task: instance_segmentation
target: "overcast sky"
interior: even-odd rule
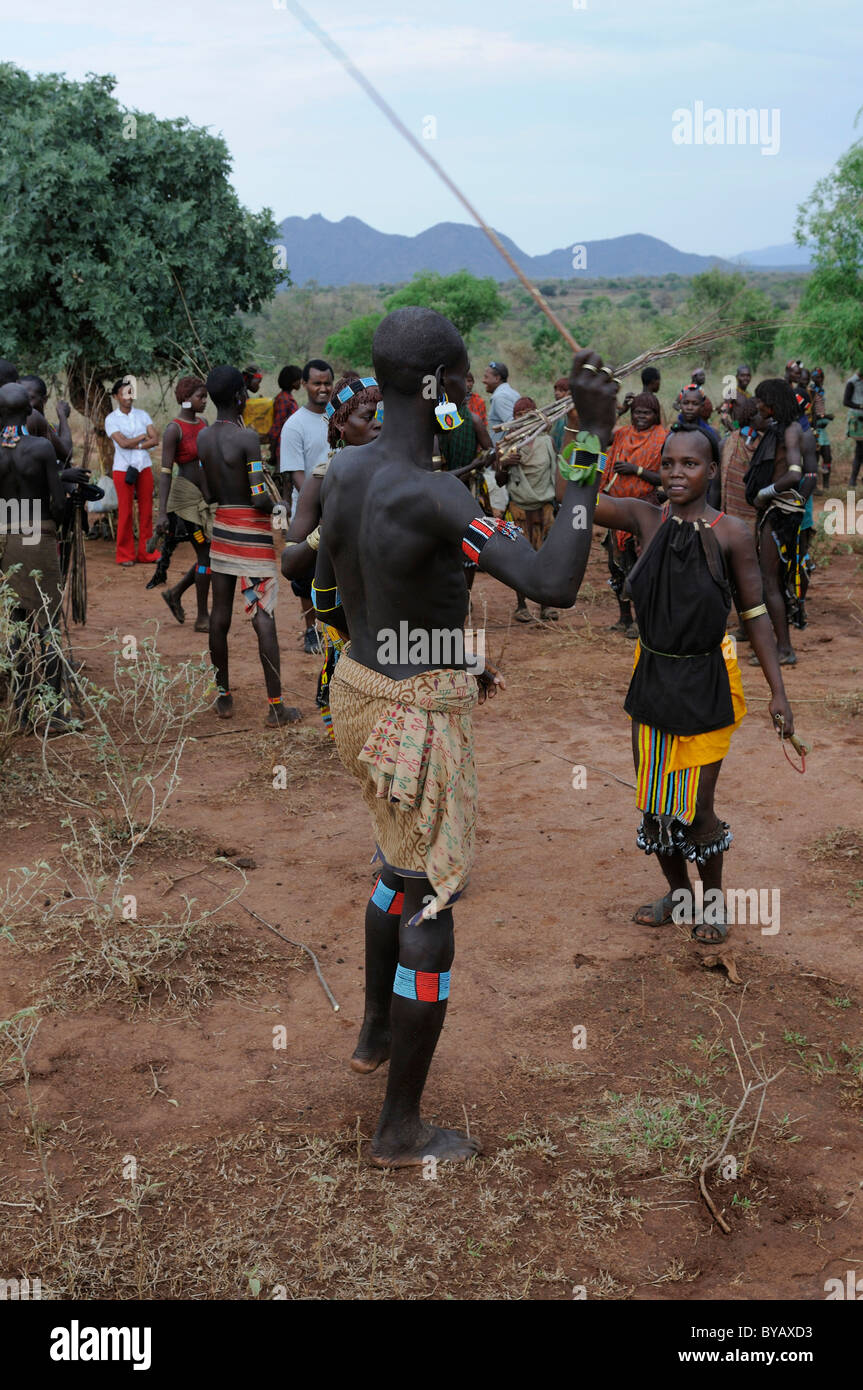
[[[688,0],[533,0],[529,2],[378,0],[368,7],[346,0],[311,7],[311,14],[341,43],[419,137],[437,121],[430,149],[491,222],[532,255],[597,238],[640,232],[655,235],[688,252],[727,255],[791,240],[796,207],[855,137],[854,118],[863,98],[863,5],[860,0]],[[79,79],[89,71],[116,74],[118,100],[129,107],[189,120],[223,134],[234,158],[233,179],[242,202],[255,209],[269,205],[278,218],[319,212],[335,221],[350,213],[387,232],[415,233],[440,220],[468,221],[462,208],[347,75],[279,0],[148,0],[144,5],[91,0],[42,0],[33,11],[1,0],[4,58],[32,71],[60,71]],[[674,112],[707,108],[763,108],[776,153],[762,155],[760,145],[676,144],[672,138]]]

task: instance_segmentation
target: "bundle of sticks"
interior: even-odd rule
[[[669,344],[646,351],[614,371],[614,376],[621,380],[657,361],[695,351],[699,348],[723,338],[737,336],[742,330],[765,325],[748,322],[693,330]],[[573,408],[572,397],[568,393],[560,399],[505,424],[501,428],[503,437],[501,448],[510,451],[525,445],[547,431]]]

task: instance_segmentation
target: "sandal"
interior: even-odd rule
[[[672,908],[673,902],[673,893],[668,893],[658,900],[640,907],[633,916],[631,920],[639,924],[654,927],[659,927],[674,921]]]
[[[728,922],[698,922],[693,928],[691,934],[692,939],[703,945],[721,945],[728,937]],[[698,933],[701,932],[716,933],[709,937]]]

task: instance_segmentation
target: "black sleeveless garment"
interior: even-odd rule
[[[727,671],[721,649],[731,605],[731,591],[721,547],[706,520],[681,521],[666,509],[662,524],[629,575],[626,585],[635,605],[641,650],[625,701],[625,709],[632,719],[670,734],[690,736],[722,728],[735,722]]]

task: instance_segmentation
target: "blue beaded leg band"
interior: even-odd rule
[[[451,972],[430,972],[416,971],[398,964],[392,992],[408,999],[424,1002],[442,1002],[449,998]]]
[[[404,901],[404,892],[389,888],[384,883],[380,876],[375,885],[370,901],[381,910],[392,915],[401,916]]]

